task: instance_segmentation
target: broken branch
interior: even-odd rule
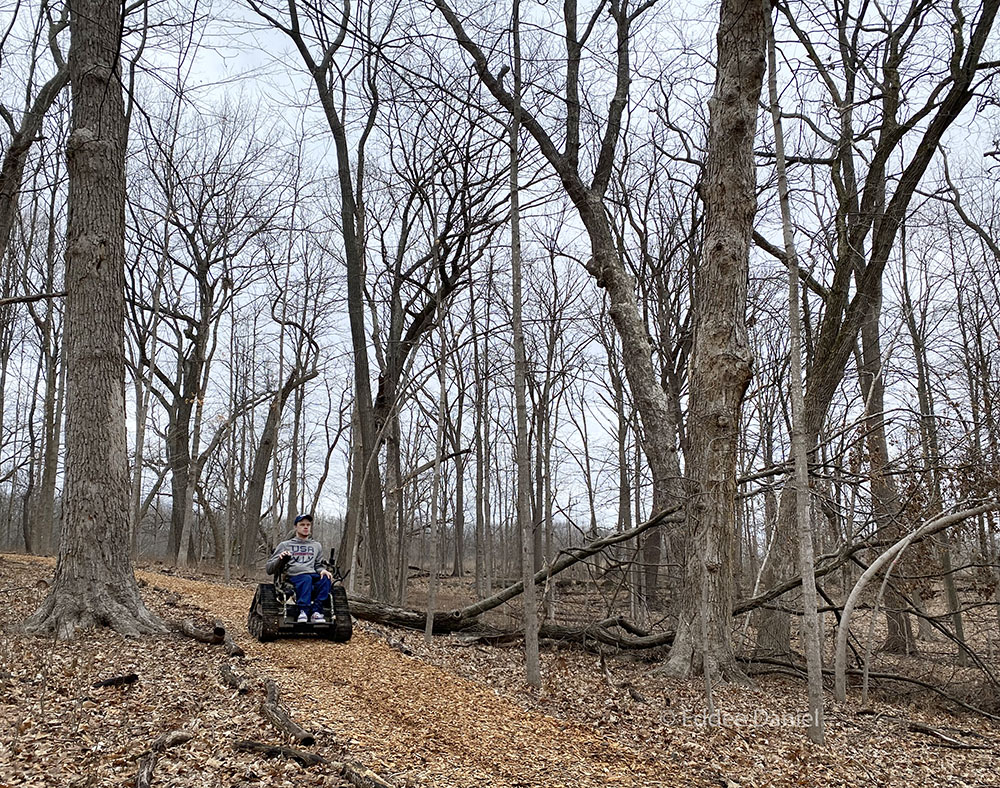
[[[267,679],[265,683],[266,689],[266,697],[261,703],[260,709],[263,716],[269,720],[275,727],[291,736],[296,741],[305,746],[312,746],[315,742],[315,737],[295,722],[287,711],[280,705],[278,687],[273,680]]]

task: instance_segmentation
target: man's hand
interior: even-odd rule
[[[326,569],[321,569],[319,572],[320,578],[324,577],[328,579],[332,582],[333,576],[331,572]]]
[[[279,555],[279,559],[286,559],[291,557],[291,555],[290,551],[286,550]]]

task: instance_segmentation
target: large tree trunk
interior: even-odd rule
[[[67,148],[69,183],[66,265],[66,321],[67,407],[64,527],[52,591],[26,624],[29,631],[69,640],[77,629],[102,624],[130,636],[164,630],[158,619],[146,610],[138,593],[129,552],[128,479],[124,392],[124,241],[125,159],[127,128],[122,97],[120,65],[121,5],[94,0],[70,0],[72,41],[69,59],[73,102],[72,129]]]
[[[733,655],[730,628],[734,594],[733,575],[737,446],[743,398],[751,377],[751,355],[746,327],[746,308],[749,246],[756,207],[753,143],[764,70],[765,26],[762,3],[752,0],[721,0],[715,94],[710,102],[710,126],[702,195],[705,205],[705,240],[695,286],[695,326],[689,372],[690,385],[686,481],[688,485],[687,517],[694,557],[688,566],[687,603],[679,614],[678,633],[663,671],[676,676],[686,676],[695,671],[735,678],[742,675]]]

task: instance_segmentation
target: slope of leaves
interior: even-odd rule
[[[317,736],[314,751],[330,760],[354,760],[398,786],[602,786],[997,785],[994,765],[1000,730],[979,718],[954,716],[934,702],[902,705],[881,700],[862,716],[856,703],[829,706],[827,747],[809,747],[801,721],[806,702],[804,685],[777,675],[713,690],[719,719],[704,719],[704,685],[656,678],[647,663],[553,648],[543,652],[544,689],[538,694],[524,687],[519,649],[470,644],[459,638],[439,638],[426,647],[419,634],[385,630],[359,621],[350,644],[300,639],[260,645],[247,636],[243,624],[252,589],[249,584],[228,585],[150,571],[139,573],[148,605],[168,618],[221,619],[248,655],[232,667],[251,681],[252,692],[241,696],[221,684],[218,669],[228,659],[222,649],[173,635],[131,642],[98,630],[69,645],[21,635],[18,626],[45,594],[35,583],[51,575],[51,560],[2,555],[0,575],[0,786],[133,786],[139,758],[158,735],[181,728],[195,733],[190,742],[164,751],[156,765],[153,786],[336,786],[344,783],[328,763],[310,767],[233,750],[240,738],[289,745],[258,713],[264,678],[274,678],[293,717]],[[940,740],[911,730],[913,721],[928,724],[977,749],[952,749]],[[94,689],[94,682],[132,672],[140,677],[132,685]]]

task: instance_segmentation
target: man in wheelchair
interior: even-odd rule
[[[313,522],[312,514],[300,514],[295,519],[295,538],[280,542],[266,563],[265,570],[276,577],[276,586],[280,586],[279,574],[285,573],[294,590],[298,612],[297,623],[327,623],[322,610],[330,593],[333,577],[323,556],[321,544],[310,538]]]

